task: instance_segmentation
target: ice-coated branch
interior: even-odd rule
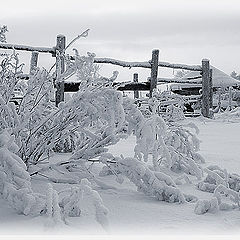
[[[87,37],[88,35],[88,31],[89,33],[90,29],[88,29],[86,30],[76,37],[69,43],[65,49],[66,50],[76,41],[80,38],[83,37]]]

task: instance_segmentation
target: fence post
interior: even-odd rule
[[[138,82],[138,73],[134,73],[133,76],[133,82]],[[138,99],[139,97],[139,92],[140,91],[136,90],[134,92],[134,99]]]
[[[28,73],[33,74],[34,71],[37,67],[38,57],[39,53],[37,51],[33,51],[31,56],[30,67],[30,72]]]
[[[56,105],[57,107],[60,102],[64,101],[64,80],[62,79],[60,79],[60,75],[64,72],[65,68],[64,61],[64,56],[63,56],[65,49],[66,43],[66,39],[64,35],[59,35],[57,36],[56,51],[56,83],[55,81],[56,86],[56,90],[55,97]]]
[[[209,82],[210,96],[210,101],[209,99],[210,103],[210,107],[212,110],[213,106],[213,92],[212,77],[212,69],[210,69],[210,77]]]
[[[156,87],[157,89],[157,82],[158,70],[159,54],[159,50],[156,49],[152,51],[151,69],[151,73],[150,86],[150,93],[149,95],[151,99],[153,91]]]
[[[207,59],[203,59],[202,62],[202,115],[209,118],[210,116],[210,80],[210,67],[209,60]]]
[[[229,110],[232,110],[232,88],[230,85],[229,90]]]

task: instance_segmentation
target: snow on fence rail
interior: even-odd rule
[[[138,78],[137,74],[134,74],[133,82],[119,83],[113,83],[116,84],[120,84],[118,89],[123,91],[128,90],[134,91],[134,95],[135,97],[139,96],[138,91],[146,90],[150,92],[150,97],[152,97],[153,90],[157,88],[158,83],[163,82],[192,83],[197,84],[202,83],[202,114],[206,117],[210,117],[210,109],[212,105],[212,82],[211,71],[210,67],[209,60],[203,59],[201,65],[195,65],[175,64],[164,62],[159,61],[159,50],[152,50],[152,58],[150,61],[140,62],[130,62],[124,61],[108,58],[95,58],[94,61],[96,63],[103,63],[116,65],[129,68],[136,67],[147,68],[151,69],[151,76],[148,82],[138,82]],[[30,74],[37,65],[38,57],[38,53],[49,53],[56,58],[56,80],[59,74],[64,72],[65,64],[63,55],[65,51],[66,45],[66,39],[64,35],[57,35],[57,41],[56,46],[51,48],[43,47],[35,47],[22,45],[10,44],[5,44],[1,43],[0,48],[5,49],[11,49],[27,51],[31,51],[32,53],[31,61],[30,66]],[[202,81],[194,80],[200,78],[200,77],[184,79],[183,80],[169,79],[158,78],[158,67],[163,67],[177,69],[184,69],[194,71],[200,71],[201,75]],[[79,83],[67,83],[63,81],[56,81],[56,92],[55,99],[57,107],[61,101],[64,101],[64,92],[74,91],[78,90]],[[70,59],[75,59],[72,55]],[[29,78],[26,75],[25,78]]]
[[[0,46],[0,48],[5,49],[13,49],[18,50],[29,51],[33,52],[35,51],[43,53],[50,53],[54,56],[56,51],[54,47],[50,48],[44,47],[35,47],[23,45],[11,44],[6,44],[1,43]]]
[[[163,83],[181,83],[196,84],[202,84],[202,80],[190,80],[183,78],[185,79],[180,78],[182,79],[178,79],[172,78],[174,79],[166,78],[157,78],[158,85],[160,82],[160,84]]]
[[[109,58],[95,58],[94,61],[96,63],[106,63],[120,66],[125,67],[130,67],[128,68],[136,67],[147,68],[151,68],[151,61],[137,62],[133,62],[123,61],[115,59]],[[201,71],[202,69],[203,68],[199,65],[191,65],[193,66],[182,64],[173,64],[166,62],[158,62],[158,66],[161,67],[171,68],[178,69],[182,69],[194,71]],[[69,58],[72,60],[74,60],[75,59],[74,55]]]

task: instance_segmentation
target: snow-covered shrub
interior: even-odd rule
[[[25,165],[20,157],[16,155],[18,148],[14,141],[14,136],[10,136],[7,130],[1,130],[0,135],[0,193],[17,212],[27,215],[38,215],[44,210],[45,206],[45,201],[44,196],[34,193],[31,188],[30,176],[26,169],[26,165]]]
[[[227,172],[227,171],[225,168],[224,170],[219,167],[215,165],[211,166],[210,166],[203,170],[207,173],[207,175],[203,181],[199,182],[197,186],[200,190],[209,192],[213,193],[217,187],[218,185],[222,185],[237,192],[239,192],[240,190],[240,177],[239,175],[234,173],[232,174]]]
[[[168,120],[169,118],[169,121],[176,121],[185,119],[185,118],[182,108],[180,108],[176,106],[175,107],[172,103],[172,105],[167,106],[166,110],[166,114],[165,115],[167,116],[164,118]]]
[[[105,160],[103,157],[101,160],[106,163],[107,159],[111,162],[111,161],[115,160],[115,163],[110,163],[109,167],[114,173],[118,172],[122,175],[118,176],[117,181],[122,184],[123,179],[119,176],[124,175],[132,182],[137,186],[137,190],[144,193],[144,194],[156,197],[159,201],[173,202],[177,202],[182,203],[186,202],[183,193],[179,190],[174,182],[171,177],[159,171],[151,171],[145,163],[135,158],[131,158],[129,157],[125,158],[121,157],[117,157],[115,158],[109,154],[105,156]]]
[[[185,119],[184,112],[183,114],[185,100],[179,95],[175,94],[170,91],[165,91],[161,92],[156,90],[153,92],[153,96],[148,102],[150,107],[152,111],[157,113],[162,116],[165,120],[170,122],[174,122]]]
[[[152,160],[155,170],[159,170],[159,167],[165,167],[170,169],[175,172],[184,172],[188,174],[194,175],[199,179],[201,179],[203,173],[199,164],[204,162],[203,158],[198,152],[200,143],[196,135],[186,128],[191,128],[195,129],[197,134],[199,132],[198,128],[192,123],[183,125],[176,123],[165,122],[162,117],[154,113],[146,119],[133,103],[130,99],[126,99],[123,103],[128,129],[128,133],[132,133],[136,136],[135,157],[140,160],[143,159],[146,163],[149,159],[149,155],[152,154]]]
[[[164,138],[165,144],[171,158],[172,159],[171,170],[175,172],[184,172],[188,174],[196,176],[199,180],[203,176],[203,172],[200,164],[205,162],[204,158],[198,153],[199,149],[200,143],[196,135],[186,128],[195,128],[197,135],[200,130],[192,123],[190,123],[185,125],[181,125],[176,123],[172,124],[173,123],[168,123],[168,130]],[[165,158],[164,154],[161,158]]]
[[[82,80],[79,92],[76,93],[71,100],[65,103],[61,103],[57,109],[54,102],[52,101],[54,92],[53,76],[45,70],[36,69],[30,76],[27,84],[22,84],[22,100],[17,109],[14,104],[10,102],[13,90],[17,85],[19,81],[19,77],[22,73],[17,56],[14,52],[11,59],[6,59],[2,62],[1,75],[0,119],[2,132],[4,129],[4,135],[1,139],[1,193],[19,213],[38,215],[45,212],[56,222],[60,222],[61,218],[61,211],[58,198],[58,193],[50,186],[48,190],[47,196],[36,194],[32,192],[30,180],[30,175],[35,175],[46,170],[52,170],[61,171],[74,175],[78,170],[77,165],[81,165],[86,173],[87,171],[84,165],[88,160],[97,156],[101,153],[107,151],[106,146],[116,143],[121,137],[124,119],[121,94],[115,90],[101,84],[101,77],[97,78],[92,67],[93,60],[93,56],[83,57],[77,56],[76,61],[81,61],[82,66],[78,70],[78,75]],[[70,139],[74,137],[74,145],[75,151],[71,159],[66,163],[51,164],[43,168],[39,167],[36,172],[34,166],[49,159],[48,155],[60,144],[62,139]],[[88,188],[87,184],[83,184],[84,191],[92,196],[93,204],[96,210],[96,217],[103,226],[107,224],[106,216],[107,211],[104,207],[101,199],[97,192]],[[55,177],[46,176],[50,181],[59,182],[73,182],[77,184],[78,180],[72,179],[59,179]],[[10,133],[6,136],[12,136],[9,140],[5,137],[7,131]],[[84,66],[91,71],[84,72]],[[15,139],[16,145],[13,144],[13,139]],[[14,153],[10,152],[9,149],[13,149]],[[4,145],[8,144],[8,150]],[[15,60],[14,64],[10,61]]]
[[[211,212],[214,213],[218,211],[219,210],[230,210],[238,208],[240,209],[240,193],[228,188],[227,186],[220,184],[215,188],[214,193],[214,198],[210,200],[199,200],[196,205],[195,208],[194,212],[197,214],[203,214],[207,212]],[[230,202],[223,202],[223,200],[230,200]]]
[[[199,215],[202,214],[207,213],[205,212],[215,213],[219,210],[218,201],[216,197],[215,197],[210,200],[198,200],[198,202],[197,202],[195,207],[194,212]]]
[[[54,190],[51,184],[49,182],[46,195],[38,194],[34,193],[31,187],[30,176],[26,169],[26,165],[23,163],[22,159],[15,154],[18,150],[17,146],[14,142],[14,136],[11,137],[7,130],[3,130],[0,134],[0,193],[19,214],[31,215],[35,216],[47,213],[48,219],[53,220],[53,223],[57,224],[62,222],[67,216],[80,216],[81,211],[78,205],[78,201],[81,199],[82,193],[90,196],[93,205],[95,209],[95,215],[98,222],[105,227],[107,226],[107,210],[103,203],[101,198],[97,192],[91,188],[91,184],[86,179],[81,181],[80,187],[72,188],[70,196],[68,194],[60,203],[58,191]]]
[[[81,57],[77,54],[75,60],[72,64],[67,64],[67,70],[62,74],[66,77],[73,72],[77,74],[81,82],[79,92],[75,93],[72,99],[65,103],[61,103],[57,109],[52,101],[54,92],[53,76],[49,74],[46,70],[37,69],[30,77],[27,84],[23,90],[23,98],[17,110],[13,104],[9,103],[12,92],[9,92],[16,86],[11,84],[16,80],[18,82],[18,75],[23,73],[19,70],[19,74],[12,75],[19,68],[17,55],[15,55],[16,61],[16,68],[9,71],[7,78],[5,72],[12,63],[8,63],[1,71],[3,88],[1,90],[0,108],[1,112],[0,118],[2,127],[11,129],[11,134],[15,134],[16,142],[20,146],[19,154],[28,167],[33,164],[37,164],[47,154],[51,153],[53,149],[61,149],[61,140],[65,149],[70,150],[76,149],[75,154],[72,158],[77,158],[83,153],[91,158],[106,150],[103,146],[115,143],[120,138],[116,135],[122,131],[122,125],[124,121],[124,112],[122,106],[122,97],[120,92],[105,86],[107,80],[97,75],[93,62],[94,55],[89,54],[89,57]]]
[[[218,201],[219,207],[222,210],[227,210],[231,209],[238,208],[240,209],[240,192],[237,192],[231,189],[224,185],[220,184],[221,185],[218,185],[214,191],[214,196],[216,197]],[[227,197],[232,203],[233,204],[229,204],[225,202],[222,202],[223,198],[224,200],[223,196]]]
[[[215,116],[215,119],[218,119],[228,121],[234,121],[239,122],[240,118],[240,107],[237,107],[232,110],[230,111],[225,111]]]
[[[49,182],[46,196],[46,214],[48,218],[49,221],[53,220],[53,223],[56,224],[60,223],[62,222],[61,209],[59,205],[59,197],[57,191],[53,189],[52,185]]]
[[[123,104],[126,115],[127,126],[128,128],[128,134],[133,132],[136,137],[136,145],[134,149],[135,154],[135,158],[141,161],[143,159],[146,163],[149,159],[149,154],[151,153],[153,157],[153,165],[157,171],[158,165],[159,155],[165,154],[166,158],[164,162],[166,166],[171,166],[171,160],[163,138],[166,132],[167,127],[165,122],[160,115],[154,114],[150,117],[146,119],[133,103],[130,99],[126,99]]]
[[[19,79],[18,77],[23,73],[22,71],[24,64],[21,64],[18,57],[18,54],[13,51],[13,53],[4,57],[5,58],[1,61],[0,68],[0,95],[4,101],[6,103],[10,101],[14,94],[14,90],[16,89],[23,90],[24,86],[24,82]]]
[[[108,224],[107,213],[108,215],[108,210],[104,205],[102,199],[98,193],[98,192],[92,189],[91,184],[87,179],[82,179],[80,185],[76,186],[77,187],[72,187],[69,189],[65,189],[64,191],[60,192],[60,196],[64,194],[61,201],[60,200],[60,205],[62,209],[63,215],[65,222],[67,217],[79,217],[81,214],[82,209],[87,203],[87,205],[91,205],[94,207],[95,211],[95,215],[96,221],[100,223],[104,228],[107,228]]]
[[[213,193],[215,198],[217,199],[217,202],[219,210],[229,210],[237,208],[240,208],[240,176],[236,174],[229,174],[224,168],[224,170],[217,166],[213,165],[214,166],[209,166],[208,168],[204,169],[207,174],[207,175],[204,180],[198,183],[197,186],[200,190],[208,192]],[[198,210],[195,211],[201,211],[199,206],[195,206]],[[201,213],[204,213],[203,209]]]

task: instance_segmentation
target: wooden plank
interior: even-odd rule
[[[117,90],[122,91],[137,91],[135,90],[144,91],[149,91],[150,89],[150,82],[140,82],[142,83],[129,82],[131,83],[127,82],[125,83],[113,82],[113,86],[120,85],[117,89]],[[64,85],[64,92],[77,92],[79,89],[80,82],[65,82]]]
[[[157,78],[157,82],[160,83],[182,83],[197,84],[201,84],[202,82],[202,80],[196,80],[180,79],[181,78],[177,79],[163,78]]]
[[[207,59],[203,59],[202,62],[202,115],[205,117],[209,118],[210,116],[210,80],[210,67],[209,60]]]
[[[158,66],[163,67],[177,69],[182,69],[194,71],[202,71],[202,67],[198,65],[193,65],[177,64],[173,64],[166,62],[160,62],[159,61]]]
[[[138,73],[134,73],[133,76],[133,82],[138,83]],[[138,99],[139,97],[139,92],[140,91],[136,90],[134,92],[134,99]]]
[[[0,46],[0,48],[5,49],[13,49],[18,50],[29,51],[33,52],[34,51],[44,53],[50,53],[54,55],[55,53],[55,48],[41,47],[35,47],[22,45],[12,44],[7,44],[1,43]]]
[[[37,67],[38,57],[39,53],[35,51],[33,51],[31,56],[30,67],[30,74],[31,74],[35,71]]]
[[[124,67],[132,68],[133,67],[150,68],[151,68],[151,64],[148,62],[131,62],[123,61],[115,59],[109,58],[94,58],[94,63],[102,63],[116,65]],[[70,56],[70,57],[71,60],[75,60],[75,58],[74,56]]]
[[[149,97],[151,98],[152,96],[153,90],[157,88],[157,82],[158,70],[159,54],[159,50],[156,49],[152,51],[151,69],[151,73],[150,86],[150,93]]]
[[[100,63],[111,64],[129,68],[136,67],[147,68],[151,68],[151,61],[137,62],[131,62],[125,61],[109,58],[94,58],[94,63]],[[202,67],[198,65],[192,65],[178,64],[174,64],[166,62],[158,62],[158,66],[161,67],[171,68],[178,69],[182,69],[194,71],[202,71]],[[70,56],[70,59],[73,60],[76,58],[74,56]],[[199,78],[201,77],[196,77]]]
[[[56,91],[55,96],[56,105],[57,107],[60,102],[64,101],[64,79],[61,79],[61,75],[64,71],[65,70],[64,57],[63,55],[65,50],[66,43],[66,39],[64,35],[59,35],[57,36],[56,51],[56,79],[55,83],[56,87]]]

